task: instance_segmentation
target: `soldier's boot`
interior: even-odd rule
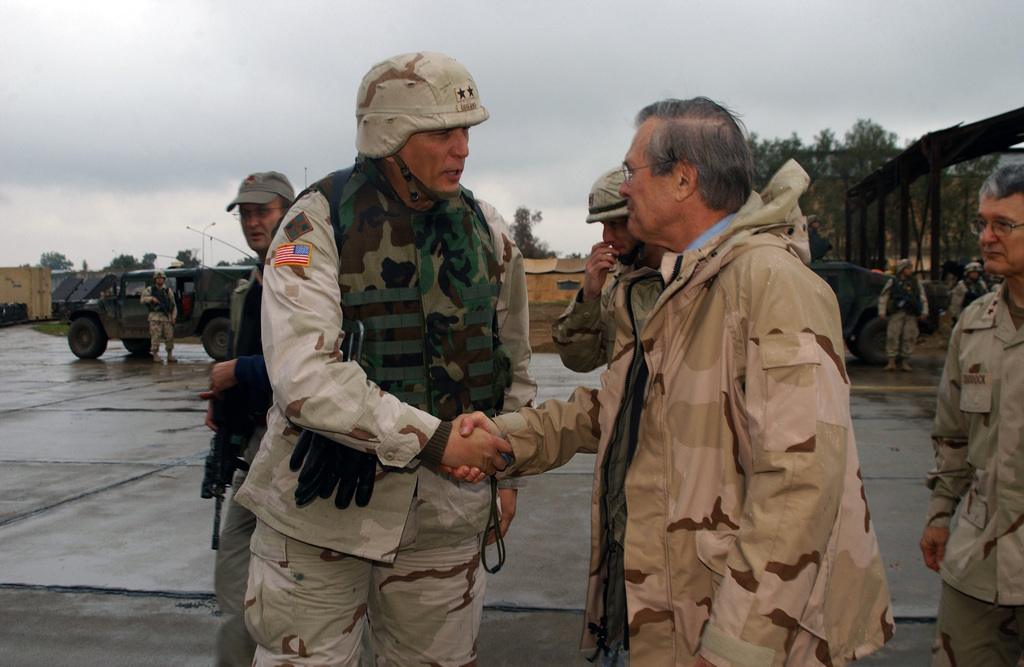
[[[897,367],[896,364],[896,357],[890,357],[887,365],[882,369],[885,371],[895,371]]]
[[[155,363],[162,363],[162,359],[161,358],[157,352],[153,352],[152,357],[152,361]]]
[[[901,369],[906,372],[910,372],[914,369],[909,364],[907,359],[903,359],[901,365]]]
[[[172,354],[171,352],[168,352],[167,358],[167,362],[170,363],[177,363],[178,361]]]

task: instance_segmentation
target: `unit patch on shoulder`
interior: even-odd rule
[[[286,235],[289,241],[294,241],[301,236],[314,230],[312,225],[306,217],[304,212],[300,212],[297,216],[287,223],[284,229]]]
[[[278,246],[275,251],[273,266],[308,266],[310,262],[310,258],[312,245],[305,243],[291,243]]]

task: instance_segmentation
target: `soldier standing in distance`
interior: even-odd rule
[[[174,337],[174,323],[177,313],[176,302],[172,291],[165,286],[166,274],[161,270],[157,270],[154,274],[154,285],[146,287],[140,297],[141,303],[147,306],[149,310],[148,319],[150,331],[152,358],[153,362],[160,363],[159,348],[162,340],[166,349],[168,363],[176,363],[177,359],[173,357]]]
[[[965,266],[963,279],[957,282],[950,296],[950,314],[954,323],[958,320],[960,315],[967,306],[981,296],[991,291],[989,286],[983,276],[983,268],[980,262],[970,262]]]
[[[205,424],[214,430],[218,430],[213,421],[213,400],[227,400],[232,402],[230,410],[241,413],[247,444],[244,451],[230,453],[251,462],[266,430],[266,413],[271,403],[271,388],[263,354],[261,332],[261,305],[263,272],[267,254],[275,229],[294,200],[294,191],[287,177],[278,172],[253,173],[241,182],[236,198],[226,207],[229,213],[238,208],[237,217],[249,248],[258,255],[258,263],[249,279],[241,281],[231,296],[231,333],[228,360],[213,365],[209,380],[209,391],[200,394],[200,398],[210,401]],[[230,498],[227,502],[227,509],[221,529],[215,565],[214,584],[221,615],[215,650],[215,664],[219,667],[249,667],[257,646],[245,627],[244,604],[250,551],[249,543],[256,524],[256,516]],[[237,471],[231,484],[236,491],[245,480],[245,471]]]
[[[831,242],[825,237],[820,232],[822,224],[819,215],[809,215],[807,218],[808,240],[811,261],[817,261],[823,258],[832,248]]]
[[[904,257],[897,262],[894,276],[887,282],[879,296],[878,309],[879,317],[888,321],[887,328],[886,348],[888,363],[883,370],[888,371],[896,370],[898,361],[902,370],[908,372],[913,369],[908,362],[919,334],[918,322],[924,320],[928,314],[928,303],[923,286],[913,273],[913,263]]]
[[[532,403],[537,387],[529,374],[528,313],[523,259],[499,213],[461,186],[470,128],[488,119],[475,82],[462,64],[437,53],[399,55],[374,66],[362,80],[357,99],[356,165],[312,185],[290,209],[271,246],[264,289],[264,348],[274,396],[265,437],[236,500],[256,513],[245,618],[258,644],[254,665],[357,665],[363,626],[368,619],[378,664],[473,664],[486,582],[480,553],[493,497],[487,484],[461,484],[440,467],[467,462],[490,474],[503,467],[508,444],[481,429],[464,438],[455,427],[471,411],[513,410]],[[361,359],[345,359],[343,321],[366,326]],[[515,509],[515,488],[501,488],[498,533],[506,531]],[[371,486],[372,495],[350,506],[343,490],[355,484]]]

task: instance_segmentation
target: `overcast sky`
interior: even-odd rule
[[[105,0],[0,0],[0,267],[38,263],[41,253],[55,251],[97,270],[119,254],[157,253],[162,267],[181,249],[193,249],[209,262],[238,259],[245,244],[237,223],[225,210],[243,177],[254,171],[282,170],[298,189],[354,159],[354,102],[360,79],[374,63],[396,54],[428,49],[459,59],[473,75],[491,119],[471,131],[471,153],[462,183],[511,219],[518,205],[543,212],[535,233],[561,254],[588,253],[600,230],[585,224],[587,193],[598,174],[620,163],[633,134],[633,116],[643,105],[667,97],[707,96],[731,106],[761,138],[800,136],[806,143],[827,127],[841,137],[859,119],[870,119],[899,136],[901,146],[927,132],[978,120],[1024,106],[1024,2],[1013,0],[704,1],[534,2],[363,1]],[[203,230],[225,243],[212,242],[187,227]]]

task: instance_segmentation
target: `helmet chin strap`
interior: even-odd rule
[[[413,174],[401,157],[397,153],[390,156],[395,161],[399,168],[401,174],[407,185],[410,201],[414,203],[420,202],[421,196],[429,200],[437,202],[446,199],[452,199],[461,194],[457,191],[452,193],[444,193],[433,190],[429,188]]]

